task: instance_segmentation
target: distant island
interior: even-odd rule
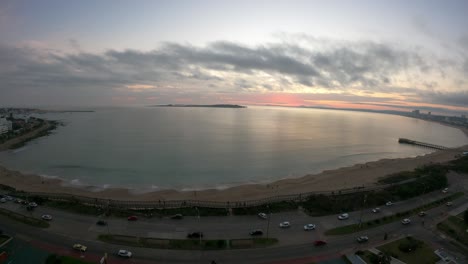
[[[246,106],[229,104],[221,104],[203,105],[194,105],[176,104],[168,104],[164,105],[151,105],[147,107],[201,107],[220,108],[247,108]]]

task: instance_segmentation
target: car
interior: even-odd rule
[[[422,211],[417,214],[421,217],[424,217],[426,214],[426,212],[424,211]]]
[[[289,228],[291,226],[290,223],[291,222],[285,221],[283,223],[282,221],[279,225],[280,228]]]
[[[129,250],[120,249],[117,254],[117,255],[121,257],[128,258],[132,257],[132,252],[128,251]]]
[[[5,198],[1,198],[0,201],[2,203],[6,203],[7,201],[7,199]]]
[[[317,240],[315,241],[314,242],[314,246],[319,247],[319,246],[323,246],[327,244],[328,243],[322,240]]]
[[[368,241],[369,240],[368,236],[358,236],[360,237],[356,237],[358,238],[356,239],[358,243],[364,243]]]
[[[181,214],[176,214],[170,217],[172,219],[182,219],[183,217],[183,215]]]
[[[380,208],[377,207],[377,208],[372,209],[372,213],[379,213],[380,212]]]
[[[386,206],[391,206],[394,204],[390,201],[389,200],[386,204]]]
[[[79,244],[74,244],[73,247],[73,249],[83,252],[85,252],[87,249],[87,247],[83,245]]]
[[[189,233],[187,234],[187,238],[203,238],[204,234],[203,236],[203,233],[198,231],[199,232],[195,232]]]
[[[259,213],[258,216],[259,218],[263,219],[267,219],[267,217],[268,219],[267,214],[263,213]]]
[[[345,220],[349,218],[349,214],[347,213],[343,213],[339,215],[338,218],[340,220]]]
[[[454,204],[452,202],[448,202],[447,201],[446,206],[452,206]]]
[[[256,230],[252,230],[249,234],[252,236],[258,236],[263,235],[263,231],[260,229],[254,229]]]
[[[407,225],[411,223],[411,220],[408,218],[406,218],[401,221],[401,222],[403,225]]]
[[[448,192],[448,188],[444,188],[442,191],[442,193],[447,193]]]
[[[304,229],[305,231],[312,230],[313,230],[317,227],[313,224],[308,224],[304,225]]]
[[[96,225],[105,226],[107,225],[107,222],[103,220],[98,220],[96,223]]]
[[[51,219],[52,221],[52,216],[48,214],[45,214],[40,217],[44,220],[50,221]]]
[[[15,199],[11,196],[6,195],[5,198],[7,201],[12,201]]]
[[[34,208],[38,206],[38,204],[34,202],[31,202],[27,205]]]
[[[138,217],[136,216],[130,216],[126,219],[129,221],[137,221],[138,219]]]

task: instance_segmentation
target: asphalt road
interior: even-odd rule
[[[384,243],[384,234],[387,233],[389,241],[409,234],[425,240],[436,248],[452,248],[445,237],[439,235],[435,230],[436,223],[447,216],[450,211],[468,205],[468,198],[464,196],[455,201],[452,207],[441,206],[428,211],[428,215],[423,218],[416,216],[411,217],[413,223],[404,227],[400,222],[396,222],[351,235],[327,237],[323,234],[325,230],[335,227],[359,222],[361,211],[351,212],[348,220],[338,220],[336,215],[320,217],[311,217],[300,211],[272,214],[270,220],[269,236],[278,238],[280,243],[272,247],[260,249],[212,251],[164,250],[125,247],[134,253],[135,258],[123,261],[127,263],[210,263],[212,259],[220,263],[270,263],[295,259],[302,259],[309,262],[336,257],[363,248],[372,247]],[[134,222],[130,222],[123,218],[105,218],[109,226],[96,226],[97,217],[80,215],[41,206],[30,212],[22,205],[9,202],[0,205],[1,207],[38,218],[43,214],[53,215],[50,228],[40,229],[21,224],[0,216],[1,229],[21,239],[53,251],[58,251],[63,254],[79,256],[91,260],[101,256],[105,252],[116,253],[122,246],[107,244],[96,240],[97,235],[105,233],[164,238],[184,239],[189,231],[203,231],[206,239],[222,239],[247,238],[250,230],[260,228],[266,232],[268,221],[254,216],[202,217],[186,217],[180,221],[167,218],[140,219]],[[383,206],[380,213],[374,214],[369,207],[362,211],[362,220],[365,221],[407,210],[443,197],[447,195],[440,192],[433,192],[417,198],[397,203],[391,206]],[[458,175],[449,175],[450,192],[466,190],[466,180]],[[82,255],[70,248],[75,243],[81,243],[88,246],[88,251]],[[369,243],[358,244],[355,239],[360,235],[369,235]],[[327,246],[316,248],[312,244],[314,240],[324,240],[328,242]],[[281,221],[291,221],[291,227],[283,230],[278,226]],[[317,226],[316,230],[304,231],[303,226],[311,222]]]

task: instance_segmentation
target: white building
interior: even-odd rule
[[[5,134],[3,133],[7,133],[7,132],[12,130],[12,122],[9,121],[4,118],[0,118],[0,135]]]

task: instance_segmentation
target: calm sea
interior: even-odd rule
[[[64,121],[65,126],[58,128],[53,135],[32,141],[25,147],[17,150],[0,152],[0,165],[29,173],[59,177],[73,184],[89,184],[101,187],[122,187],[150,189],[164,188],[187,189],[219,188],[246,183],[266,182],[284,178],[299,177],[309,173],[318,173],[322,171],[385,158],[411,157],[433,152],[429,149],[399,144],[398,138],[403,137],[451,147],[468,144],[468,138],[459,130],[438,124],[405,117],[381,114],[330,110],[264,107],[251,107],[244,109],[201,108],[140,108],[101,109],[91,113],[76,113],[46,114],[41,117]]]

